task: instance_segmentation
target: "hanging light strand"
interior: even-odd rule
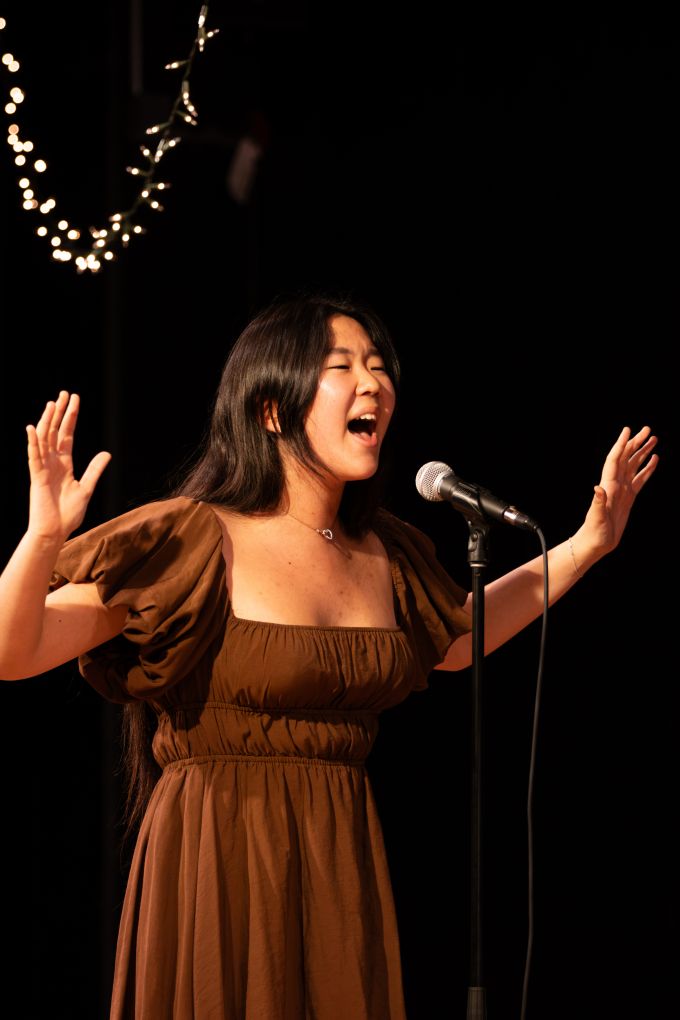
[[[208,3],[200,8],[196,34],[187,58],[166,63],[165,70],[182,70],[180,89],[166,120],[146,128],[148,141],[140,147],[142,158],[141,165],[128,166],[126,170],[138,182],[138,190],[129,209],[109,215],[106,228],[89,227],[90,246],[82,244],[81,231],[54,212],[58,202],[52,197],[40,198],[42,180],[41,176],[47,169],[47,162],[35,155],[33,141],[22,136],[18,118],[18,111],[25,98],[25,91],[12,81],[4,111],[9,120],[7,131],[7,144],[13,149],[15,165],[22,170],[17,182],[21,192],[23,209],[30,213],[38,213],[42,221],[35,231],[38,236],[48,238],[52,257],[56,261],[74,265],[78,273],[96,273],[107,263],[116,259],[116,248],[126,248],[133,237],[145,233],[146,229],[137,220],[138,213],[145,207],[155,212],[164,211],[159,197],[172,185],[167,181],[157,180],[159,165],[166,154],[181,142],[179,131],[184,124],[195,127],[199,113],[190,98],[190,78],[196,54],[203,52],[206,43],[218,33],[219,29],[206,29]],[[20,70],[20,63],[11,52],[4,52],[1,57],[2,65],[13,76]],[[0,33],[6,29],[7,21],[0,15]]]

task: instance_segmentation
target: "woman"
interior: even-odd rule
[[[405,1016],[395,913],[380,825],[364,763],[376,735],[379,712],[425,686],[431,669],[459,670],[470,664],[470,598],[438,565],[431,542],[416,529],[377,509],[380,454],[395,406],[399,366],[388,336],[375,315],[344,302],[307,298],[275,304],[247,326],[226,363],[204,449],[183,484],[167,499],[144,505],[69,540],[111,455],[99,452],[78,482],[73,476],[71,454],[79,400],[63,391],[27,429],[31,489],[29,527],[0,579],[0,675],[7,680],[36,675],[78,656],[82,675],[106,697],[125,704],[134,816],[144,809],[120,926],[111,1016],[224,1018],[402,1020]],[[581,529],[549,553],[551,598],[558,599],[621,538],[634,498],[656,468],[655,439],[647,426],[634,436],[624,428],[608,457]],[[542,611],[542,563],[538,557],[486,587],[486,651],[497,648]],[[151,712],[156,723],[150,764],[143,723]]]

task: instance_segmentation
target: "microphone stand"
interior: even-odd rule
[[[416,477],[416,488],[424,498],[433,501],[446,500],[466,517],[469,531],[468,560],[472,574],[472,667],[470,851],[470,982],[468,989],[467,1020],[486,1020],[485,989],[482,982],[482,835],[481,812],[482,770],[482,669],[485,641],[485,590],[481,572],[488,566],[488,542],[491,522],[501,520],[529,530],[541,532],[537,524],[514,507],[493,496],[487,489],[466,483],[456,477],[448,465],[438,461],[422,465]]]
[[[467,1020],[486,1020],[486,1002],[482,971],[482,838],[481,823],[482,759],[482,671],[484,655],[485,612],[483,571],[488,565],[488,543],[490,524],[486,518],[468,511],[466,515],[469,530],[468,551],[468,562],[471,568],[473,604],[472,633],[471,762],[470,845],[470,980],[467,1003]]]

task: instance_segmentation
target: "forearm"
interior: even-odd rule
[[[544,578],[543,557],[539,556],[516,568],[485,586],[485,654],[488,654],[509,640],[542,614],[544,601]],[[570,544],[568,540],[548,550],[549,601],[551,605],[569,590],[586,572],[598,558],[576,532]],[[454,670],[469,666],[472,659],[472,635],[466,634],[455,641],[440,668]],[[470,594],[464,607],[472,618],[472,595]]]
[[[22,538],[0,577],[0,679],[12,679],[19,675],[26,675],[26,664],[30,663],[40,644],[45,612],[45,601],[52,572],[63,543],[59,538],[49,538],[27,532]]]
[[[544,575],[543,556],[538,556],[485,586],[485,655],[503,644],[541,615],[544,603]],[[577,583],[594,561],[585,555],[579,559],[580,548],[576,535],[571,544],[568,540],[548,550],[549,604],[553,604]]]

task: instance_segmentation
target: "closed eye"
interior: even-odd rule
[[[326,369],[336,371],[345,371],[347,372],[352,371],[352,365],[326,365]],[[368,368],[369,372],[386,372],[387,370],[384,365],[369,365]]]
[[[351,365],[330,365],[326,368],[336,370],[351,370]],[[376,365],[374,366],[369,366],[369,370],[375,372],[385,372],[387,371],[384,365]]]

